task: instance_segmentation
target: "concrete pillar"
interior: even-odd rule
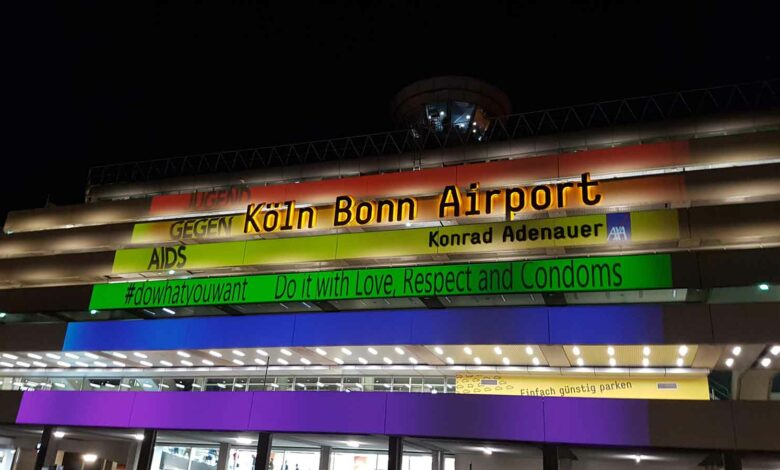
[[[136,469],[139,470],[151,470],[152,462],[154,453],[154,449],[156,441],[157,431],[152,429],[146,429],[144,432],[144,439],[141,443]]]
[[[558,454],[558,450],[557,446],[549,445],[545,444],[542,448],[543,458],[543,470],[559,470]]]
[[[431,470],[444,470],[444,453],[441,451],[432,451],[432,465]]]
[[[331,451],[331,446],[322,446],[320,449],[320,456],[318,470],[329,470],[330,465]]]
[[[261,432],[258,439],[257,450],[254,470],[267,470],[269,466],[272,446],[272,434],[268,432]]]
[[[40,441],[40,445],[37,456],[35,461],[34,470],[40,470],[43,468],[46,457],[52,436],[53,428],[50,426],[44,426]]]
[[[221,443],[219,447],[218,461],[217,462],[216,470],[227,470],[229,464],[231,451],[231,445],[228,443]]]
[[[126,461],[126,470],[135,470],[139,460],[141,446],[141,442],[134,442],[129,445]]]
[[[725,451],[723,454],[724,470],[742,470],[742,466],[741,457],[737,452],[731,451]]]
[[[388,459],[388,465],[387,470],[402,470],[403,443],[403,438],[399,436],[390,436],[389,440]]]

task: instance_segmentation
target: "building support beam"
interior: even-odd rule
[[[403,443],[403,438],[399,436],[390,436],[389,440],[388,459],[388,470],[402,470]]]
[[[268,470],[270,461],[272,445],[272,434],[269,432],[260,432],[258,438],[255,466],[255,470]]]
[[[543,445],[542,449],[543,457],[543,470],[559,470],[558,454],[558,450],[557,446],[551,445]]]
[[[45,460],[51,439],[53,430],[52,426],[44,426],[41,437],[40,442],[40,447],[39,447],[35,462],[34,470],[42,470]]]
[[[444,466],[444,453],[441,451],[432,451],[432,465],[431,470],[443,470]]]
[[[731,451],[724,451],[723,456],[724,470],[742,470],[742,466],[741,457],[737,452]]]
[[[331,453],[331,446],[321,446],[320,451],[319,470],[329,470]]]
[[[157,434],[157,430],[151,429],[145,429],[143,433],[145,439],[141,442],[141,446],[138,459],[136,470],[151,470],[153,457]]]
[[[216,470],[227,470],[230,457],[231,447],[230,443],[220,443],[219,447],[219,451],[217,465]]]

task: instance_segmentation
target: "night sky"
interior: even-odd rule
[[[54,205],[81,203],[88,168],[93,165],[368,133],[393,129],[388,106],[395,92],[409,82],[434,75],[457,74],[477,77],[497,85],[509,94],[516,112],[609,99],[780,77],[779,2],[549,1],[510,2],[398,1],[253,2],[249,1],[68,1],[50,2],[8,1],[4,6],[3,128],[2,219],[8,210],[42,207],[48,198]]]

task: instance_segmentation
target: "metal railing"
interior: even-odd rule
[[[456,128],[447,128],[442,132],[417,128],[307,142],[215,152],[142,161],[95,166],[89,169],[88,187],[108,184],[147,181],[174,177],[253,170],[278,166],[420,152],[424,150],[501,141],[566,132],[571,132],[629,124],[636,124],[719,113],[752,111],[780,107],[780,79],[770,80],[666,93],[522,113],[492,118],[484,134],[468,133]]]

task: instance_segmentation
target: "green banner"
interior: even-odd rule
[[[435,265],[425,266],[339,270],[194,279],[183,279],[104,284],[94,286],[90,305],[90,309],[112,309],[300,301],[335,300],[367,298],[556,292],[599,291],[672,288],[671,255],[662,254],[486,263]]]

